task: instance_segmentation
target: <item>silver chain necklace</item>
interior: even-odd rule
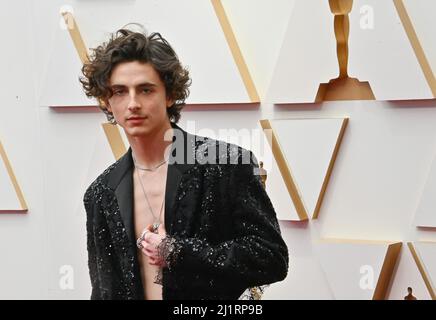
[[[155,166],[151,168],[147,168],[138,166],[136,162],[135,163],[135,167],[140,170],[152,172],[156,171],[156,170],[167,162],[166,158],[165,160],[162,161],[162,162]]]
[[[151,168],[140,167],[137,163],[136,161],[136,157],[134,155],[132,151],[132,158],[136,168],[140,170],[152,172],[156,171],[156,170],[168,161],[168,159],[164,159],[162,162],[155,166]]]
[[[139,171],[137,170],[137,176],[139,181],[145,198],[150,212],[152,215],[154,219],[154,221],[152,225],[152,230],[150,230],[154,233],[157,233],[157,231],[160,225],[160,219],[162,214],[164,201],[165,200],[165,196],[163,197],[159,215],[157,219],[156,216],[153,211],[146,193],[145,190],[142,180],[139,175]],[[136,169],[139,169],[136,162],[135,158],[132,153],[132,156],[134,163]],[[154,171],[161,166],[167,161],[165,160],[164,162],[160,164],[153,170],[145,170],[148,171]]]

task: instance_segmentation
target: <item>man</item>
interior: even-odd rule
[[[88,257],[93,299],[237,299],[246,289],[261,286],[285,279],[288,267],[288,250],[282,238],[274,209],[255,171],[257,163],[252,153],[235,145],[189,134],[176,125],[189,90],[190,80],[188,71],[181,66],[176,54],[166,40],[159,33],[148,34],[122,29],[113,34],[109,42],[94,49],[90,61],[83,66],[81,82],[87,95],[98,99],[101,103],[100,107],[112,123],[118,123],[126,134],[130,147],[126,154],[104,171],[89,187],[83,197],[87,215]]]

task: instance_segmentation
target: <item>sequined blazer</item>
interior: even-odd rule
[[[161,273],[163,299],[238,299],[248,288],[267,285],[284,279],[288,271],[288,249],[282,237],[274,209],[257,174],[258,165],[256,159],[251,152],[233,144],[193,135],[172,124],[175,131],[167,174],[164,216],[167,236],[158,248],[168,264]],[[87,216],[87,238],[88,264],[92,288],[91,299],[145,299],[140,275],[133,221],[133,163],[130,147],[121,158],[105,170],[87,189],[83,198]]]

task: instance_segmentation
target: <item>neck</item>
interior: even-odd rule
[[[134,156],[138,165],[142,167],[150,168],[155,166],[161,162],[168,157],[169,147],[172,142],[172,128],[170,123],[168,121],[167,125],[151,133],[146,136],[129,136],[127,137],[132,150]],[[168,130],[171,130],[169,135],[167,134]]]

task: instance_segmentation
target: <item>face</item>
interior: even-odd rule
[[[167,97],[165,87],[157,72],[151,64],[135,61],[121,63],[113,69],[109,82],[113,92],[113,96],[106,101],[108,110],[112,112],[116,121],[124,130],[127,136],[135,137],[146,136],[163,129],[171,126],[167,114],[167,108],[171,106],[173,101]]]

